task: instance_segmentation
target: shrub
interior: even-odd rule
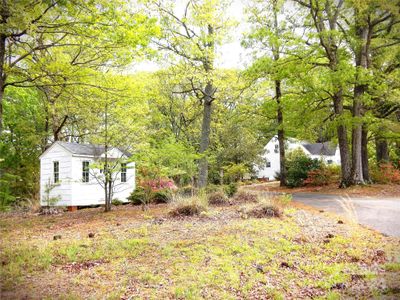
[[[338,166],[329,166],[321,165],[319,169],[316,169],[308,171],[308,173],[307,177],[303,182],[303,184],[315,186],[321,186],[326,185],[339,181],[339,178],[340,170]]]
[[[291,187],[296,187],[304,185],[304,180],[306,180],[308,176],[308,172],[312,170],[319,169],[322,163],[318,160],[309,158],[301,149],[296,149],[288,154],[287,161],[287,185]]]
[[[199,215],[207,210],[207,200],[205,197],[201,197],[197,196],[189,197],[176,196],[170,203],[171,207],[169,213],[169,215],[173,217],[186,216],[190,216]]]
[[[280,217],[282,216],[282,212],[280,208],[276,205],[264,203],[260,203],[247,211],[247,216],[256,218],[275,217]]]
[[[212,205],[223,205],[228,203],[229,201],[226,195],[221,191],[216,191],[218,192],[211,193],[207,195],[208,199],[208,203]]]
[[[128,198],[129,201],[134,205],[148,204],[148,198],[145,191],[142,187],[137,187],[130,195]]]
[[[168,203],[172,198],[172,194],[171,190],[167,189],[163,189],[155,192],[151,195],[151,202],[154,203],[158,204],[161,203]]]
[[[378,166],[376,166],[371,169],[371,177],[374,182],[383,184],[392,183],[400,184],[400,170],[395,168],[392,163],[382,163]]]
[[[178,189],[178,194],[182,196],[190,197],[197,194],[198,193],[198,189],[190,185],[189,185],[182,187]]]
[[[217,192],[224,192],[224,187],[225,186],[221,185],[210,184],[206,186],[205,191],[207,194],[211,194]]]
[[[237,191],[238,189],[237,184],[235,183],[231,183],[229,184],[225,186],[224,185],[224,190],[225,192],[228,197],[233,197]]]
[[[258,196],[254,193],[249,192],[245,191],[241,191],[237,193],[236,194],[233,198],[233,201],[239,203],[246,203],[257,202],[258,200]]]
[[[117,206],[124,204],[123,203],[121,200],[117,199],[113,199],[112,201],[112,205]]]

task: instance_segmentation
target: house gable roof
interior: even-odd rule
[[[100,156],[105,153],[105,148],[103,145],[87,144],[74,143],[68,142],[58,141],[54,143],[44,152],[43,152],[41,156],[43,156],[48,150],[52,148],[53,145],[57,144],[61,146],[68,151],[74,155],[89,156]],[[128,152],[117,148],[115,148],[122,152],[125,156],[129,157],[132,155]]]
[[[314,155],[333,156],[335,155],[336,151],[336,146],[333,144],[329,142],[325,142],[323,143],[303,143],[302,145],[310,154]]]

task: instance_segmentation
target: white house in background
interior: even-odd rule
[[[104,146],[88,144],[82,144],[56,141],[40,156],[40,197],[42,206],[48,205],[46,200],[50,197],[60,199],[53,205],[60,206],[67,206],[71,207],[104,204],[105,201],[104,190],[97,180],[102,172],[102,170],[91,168],[90,165],[104,158],[105,150]],[[121,168],[115,183],[113,199],[118,199],[127,203],[127,198],[135,188],[135,163],[121,163]],[[111,148],[108,152],[109,161],[122,160],[129,157],[129,154],[117,148]],[[53,188],[49,191],[48,187],[50,184]]]
[[[327,164],[335,164],[340,165],[341,162],[339,148],[331,143],[330,142],[318,143],[309,143],[304,141],[300,141],[295,139],[288,139],[285,143],[285,147],[286,151],[290,151],[299,148],[308,156],[313,159],[318,159],[323,161]],[[264,148],[265,152],[262,156],[264,158],[265,164],[262,166],[260,166],[256,169],[257,177],[261,179],[262,178],[268,180],[274,180],[275,174],[280,171],[280,163],[279,146],[278,137],[274,136],[267,144]]]

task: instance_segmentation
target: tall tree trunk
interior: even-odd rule
[[[209,82],[205,88],[206,96],[203,102],[203,114],[201,135],[200,148],[199,153],[204,156],[199,160],[199,174],[198,187],[203,188],[207,185],[208,175],[208,160],[206,154],[206,152],[209,146],[210,136],[211,119],[212,109],[212,102],[213,100],[211,96],[213,89],[211,82]]]
[[[356,185],[360,184],[364,184],[363,170],[362,165],[362,125],[359,119],[361,116],[361,98],[363,93],[358,85],[355,89],[355,92],[353,106],[353,116],[355,120],[355,124],[353,124],[352,135],[352,167],[351,178],[352,184]]]
[[[382,163],[390,161],[389,160],[389,152],[388,141],[384,138],[377,135],[375,139],[376,149],[376,159],[378,163],[378,164]]]
[[[6,79],[6,75],[4,71],[5,61],[5,54],[6,38],[4,34],[0,35],[0,137],[2,136],[3,130],[3,126],[4,122],[3,117],[3,104],[4,94]]]
[[[104,152],[105,150],[104,157],[104,176],[105,176],[104,180],[105,200],[105,212],[107,212],[111,210],[109,195],[110,193],[110,181],[111,179],[110,172],[108,164],[108,103],[106,103],[105,108],[105,135]]]
[[[364,181],[369,182],[370,182],[369,170],[368,155],[368,126],[365,122],[362,126],[362,165],[363,175]]]
[[[275,80],[275,95],[278,108],[277,107],[277,112],[278,134],[279,151],[280,159],[280,186],[286,186],[286,169],[285,146],[285,139],[283,125],[283,115],[281,103],[281,81],[279,80]]]
[[[336,129],[337,132],[341,162],[341,180],[340,187],[345,187],[351,185],[351,168],[350,153],[347,134],[347,129],[345,125],[341,123],[340,119]],[[339,119],[343,114],[343,92],[341,88],[335,93],[333,98],[335,114]]]
[[[356,8],[355,12],[356,30],[356,35],[358,39],[358,45],[355,49],[355,56],[356,74],[354,90],[353,109],[353,118],[352,141],[352,184],[364,184],[362,160],[362,127],[363,107],[363,98],[366,92],[367,87],[364,81],[362,73],[368,68],[368,60],[369,42],[370,34],[369,29],[364,19],[360,14],[360,13]]]

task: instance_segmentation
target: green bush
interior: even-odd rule
[[[186,196],[189,197],[193,195],[197,195],[199,190],[191,185],[186,185],[188,186],[184,186],[178,189],[178,194],[182,196]]]
[[[13,183],[19,178],[16,176],[8,173],[4,173],[0,179],[0,211],[4,211],[9,210],[11,205],[15,202],[16,198],[14,195],[13,196],[11,190]]]
[[[154,203],[158,204],[161,203],[168,203],[172,198],[172,192],[168,189],[163,189],[153,193],[151,196],[151,202]]]
[[[117,199],[113,199],[112,201],[112,205],[117,206],[121,205],[124,203],[122,201],[116,198]]]
[[[224,187],[225,186],[221,185],[210,184],[206,186],[205,190],[206,194],[211,194],[217,192],[224,192]]]
[[[225,186],[224,187],[224,191],[228,197],[232,197],[234,196],[238,189],[238,187],[236,183],[231,183]]]
[[[286,163],[287,169],[287,185],[291,187],[297,187],[302,186],[307,178],[310,171],[321,168],[321,163],[319,160],[310,158],[300,149],[296,149],[288,154]]]
[[[137,187],[130,195],[128,198],[128,199],[133,205],[137,205],[146,204],[147,194],[146,196],[145,190],[141,187]]]

